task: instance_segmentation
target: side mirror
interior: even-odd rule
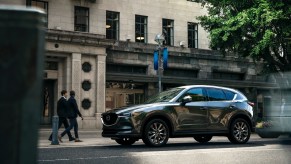
[[[188,96],[183,97],[182,101],[182,105],[185,105],[187,103],[192,102],[192,97],[188,95]]]

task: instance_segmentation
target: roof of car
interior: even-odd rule
[[[185,86],[181,86],[177,88],[185,88],[186,89],[196,87],[205,87],[216,88],[230,90],[235,92],[239,92],[240,93],[238,90],[226,87],[217,86],[211,85],[189,85]]]

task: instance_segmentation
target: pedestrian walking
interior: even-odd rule
[[[70,132],[71,129],[74,128],[75,140],[75,142],[83,142],[79,139],[78,130],[78,126],[77,117],[79,116],[83,119],[82,115],[79,110],[78,107],[75,97],[75,93],[74,91],[70,91],[70,97],[68,101],[69,110],[68,115],[69,120],[70,124],[70,126],[64,131],[58,137],[60,141],[61,142],[62,142],[62,138],[66,133]]]
[[[67,99],[67,92],[66,90],[62,90],[61,92],[61,96],[63,96],[58,100],[57,105],[57,113],[59,117],[59,121],[58,128],[59,129],[62,125],[63,124],[66,130],[69,126],[69,124],[67,119],[68,115],[69,107]],[[69,141],[72,141],[76,139],[71,135],[70,131],[66,131],[67,134],[69,138]],[[52,141],[52,134],[51,134],[48,140]]]

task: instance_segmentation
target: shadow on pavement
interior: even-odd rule
[[[151,150],[160,151],[180,150],[197,149],[215,149],[234,148],[238,148],[257,147],[261,147],[267,145],[277,144],[284,145],[291,145],[291,138],[280,138],[278,139],[268,139],[254,140],[253,142],[251,139],[248,143],[244,144],[233,144],[227,141],[223,142],[214,142],[216,141],[205,143],[201,143],[195,142],[193,139],[193,143],[189,142],[190,143],[173,143],[169,142],[163,147],[149,147],[143,144],[143,142],[137,142],[137,143],[130,146],[126,146],[115,144],[117,145],[100,146],[96,147],[92,147],[92,149],[109,149],[116,150],[120,149],[128,151],[133,150],[136,152],[147,151],[153,151]]]

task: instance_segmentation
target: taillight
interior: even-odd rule
[[[254,107],[255,104],[252,102],[248,102],[249,105],[253,107]]]

